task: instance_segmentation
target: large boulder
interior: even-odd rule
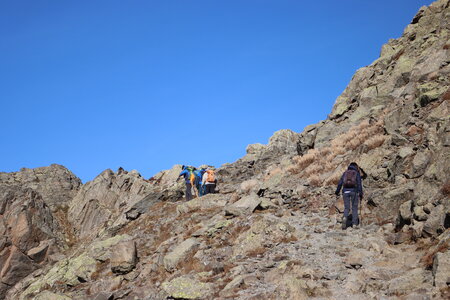
[[[199,245],[199,243],[197,239],[193,238],[189,238],[176,246],[172,251],[165,256],[163,260],[164,262],[164,266],[167,271],[172,272],[175,270],[178,264],[179,263],[185,259],[187,255],[195,250]]]
[[[263,200],[256,194],[253,194],[249,195],[242,198],[236,202],[230,205],[225,207],[225,214],[228,215],[240,216],[241,215],[248,215],[252,213],[261,202]]]
[[[111,265],[111,269],[113,273],[124,274],[128,273],[134,269],[136,265],[137,261],[137,252],[136,245],[134,241],[125,241],[120,243],[115,246],[111,253],[110,259]]]

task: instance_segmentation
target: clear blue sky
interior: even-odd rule
[[[0,172],[18,171],[22,167],[32,168],[57,163],[66,166],[86,183],[108,167],[114,170],[121,166],[128,170],[137,169],[145,178],[176,164],[200,165],[204,163],[218,166],[242,158],[249,143],[266,143],[274,131],[287,128],[300,132],[308,125],[326,118],[337,96],[342,92],[357,69],[369,64],[379,56],[381,46],[390,38],[398,38],[421,6],[433,2],[422,0],[324,0],[320,1],[278,0],[237,0],[83,1],[0,1],[0,99],[1,103]]]

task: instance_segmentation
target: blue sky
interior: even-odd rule
[[[356,70],[371,63],[378,57],[382,45],[392,38],[398,38],[421,6],[428,5],[433,1],[405,0],[340,0],[305,1],[281,0],[198,1],[194,0],[128,1],[0,1],[0,95],[2,128],[0,132],[0,172],[18,171],[22,167],[33,168],[57,163],[66,166],[86,183],[108,167],[114,170],[121,166],[129,170],[136,169],[147,178],[176,164],[210,164],[218,166],[242,158],[249,143],[266,143],[274,131],[287,128],[299,132],[306,126],[326,118],[336,98],[345,88]]]

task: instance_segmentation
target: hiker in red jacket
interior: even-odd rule
[[[344,214],[342,222],[342,229],[346,230],[347,226],[347,219],[349,214],[350,206],[352,211],[352,219],[351,226],[357,228],[358,228],[359,224],[358,207],[358,203],[362,200],[363,196],[362,183],[358,165],[355,162],[351,162],[348,168],[343,174],[338,184],[335,194],[339,196],[341,188],[343,187],[344,210]]]

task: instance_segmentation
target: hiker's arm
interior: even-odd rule
[[[359,173],[357,173],[358,190],[359,196],[362,200],[363,196],[362,181],[361,177]]]
[[[341,177],[338,184],[337,188],[335,192],[336,195],[338,196],[342,187],[343,183],[343,176],[341,176]]]

